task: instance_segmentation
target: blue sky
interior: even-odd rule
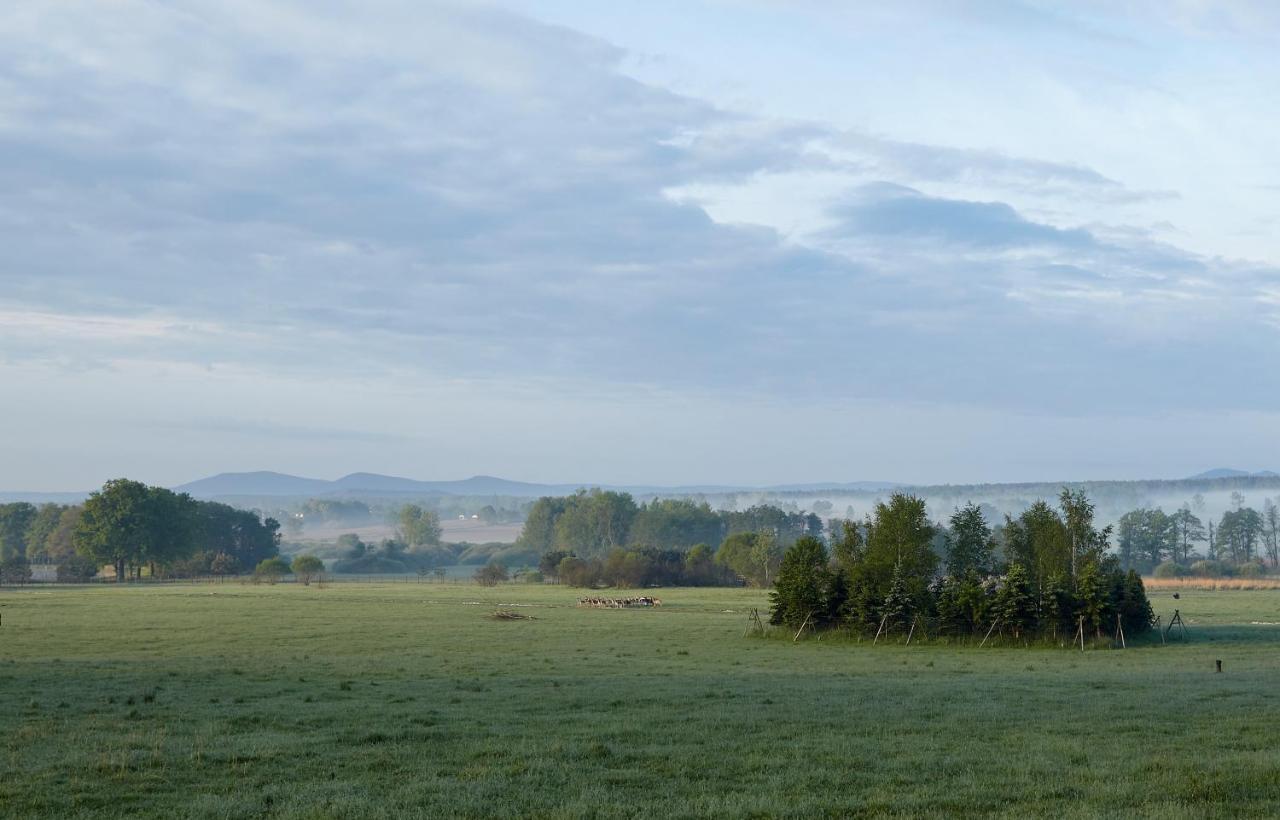
[[[19,5],[0,20],[0,304],[0,489],[82,489],[121,474],[168,484],[223,470],[275,469],[330,478],[360,469],[434,479],[488,473],[530,480],[658,483],[883,480],[939,482],[1180,476],[1211,466],[1276,467],[1280,314],[1278,99],[1280,13],[1266,3],[617,2],[391,3],[128,2]]]

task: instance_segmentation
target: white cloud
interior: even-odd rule
[[[399,385],[529,385],[512,410],[470,388],[448,399],[487,409],[448,419],[479,439],[486,424],[524,429],[525,414],[555,416],[573,397],[612,413],[593,391],[690,399],[703,431],[736,400],[819,407],[876,406],[875,423],[891,423],[894,407],[938,405],[938,420],[1020,413],[1073,414],[1106,404],[1133,414],[1155,406],[1257,412],[1280,398],[1270,382],[1240,392],[1220,362],[1263,373],[1274,349],[1276,271],[1167,245],[1153,208],[1173,202],[1160,186],[1132,187],[1073,158],[892,137],[831,122],[734,111],[624,74],[626,51],[596,38],[489,8],[449,4],[329,4],[176,2],[74,7],[31,3],[0,22],[0,115],[1,362],[56,373],[102,367],[121,397],[157,378],[185,389],[210,373],[236,373],[214,407],[253,407],[297,378],[343,386],[327,418],[298,421],[299,431],[331,431],[352,446],[415,434],[411,417],[373,413],[355,394],[386,398]],[[195,424],[261,441],[288,421],[215,423],[207,412],[165,427],[172,438]],[[1195,370],[1196,392],[1172,376]],[[777,424],[780,413],[759,411],[760,424]],[[561,445],[573,429],[552,424]]]

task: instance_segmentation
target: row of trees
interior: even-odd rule
[[[741,531],[730,534],[716,548],[702,542],[686,550],[645,547],[617,547],[602,555],[584,555],[562,550],[550,550],[542,555],[538,568],[544,577],[574,586],[587,587],[608,586],[630,588],[653,586],[735,586],[744,584],[757,587],[768,587],[773,583],[788,545],[799,539],[784,541],[774,529],[766,529],[759,532]],[[819,535],[807,534],[798,538],[820,539]]]
[[[971,504],[955,511],[944,534],[942,556],[934,545],[939,530],[930,522],[922,499],[896,493],[861,524],[847,523],[829,551],[818,537],[801,538],[784,553],[772,597],[771,623],[797,628],[807,623],[817,628],[842,628],[861,633],[906,630],[921,617],[938,633],[965,636],[993,629],[1019,639],[1052,635],[1069,638],[1081,623],[1089,634],[1111,633],[1119,621],[1130,636],[1149,630],[1152,616],[1140,576],[1106,553],[1111,528],[1095,528],[1093,506],[1083,493],[1063,490],[1057,509],[1039,501],[1016,519],[1007,516],[1002,529],[1002,550],[978,507]]]
[[[102,565],[112,565],[117,580],[140,576],[145,567],[154,575],[233,574],[250,570],[279,553],[279,524],[276,520],[216,502],[194,500],[188,495],[126,479],[111,480],[80,505],[45,504],[39,507],[24,503],[0,505],[0,565],[5,567],[6,581],[30,577],[30,563],[57,564],[59,580],[83,580],[94,576]]]
[[[538,554],[556,551],[571,553],[580,558],[601,558],[620,548],[640,549],[651,548],[686,551],[700,544],[720,544],[727,536],[737,533],[770,532],[785,546],[803,535],[822,536],[824,524],[817,515],[785,511],[774,506],[760,505],[744,511],[713,510],[708,504],[685,499],[659,499],[639,505],[629,493],[593,489],[565,497],[542,497],[531,506],[517,545]]]
[[[1169,515],[1159,509],[1139,508],[1124,514],[1117,523],[1117,551],[1123,566],[1149,570],[1168,562],[1175,570],[1190,571],[1193,563],[1210,561],[1236,568],[1266,563],[1274,567],[1280,566],[1280,507],[1267,498],[1261,511],[1243,505],[1243,498],[1238,496],[1232,508],[1226,511],[1217,523],[1210,520],[1207,524],[1186,505]]]

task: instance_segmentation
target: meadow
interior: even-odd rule
[[[761,590],[669,589],[659,609],[577,609],[575,590],[550,585],[349,584],[184,586],[0,589],[0,814],[7,816],[323,817],[932,816],[1280,816],[1280,590],[1154,591],[1152,605],[1167,620],[1176,605],[1188,621],[1191,640],[1162,646],[1157,638],[1125,650],[955,646],[916,641],[909,645],[744,637],[748,610],[767,606]],[[489,617],[499,606],[534,618],[502,622]]]

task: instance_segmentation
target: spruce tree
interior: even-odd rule
[[[1154,616],[1141,577],[1132,568],[1122,579],[1120,585],[1120,601],[1119,606],[1122,626],[1127,635],[1137,635],[1148,631],[1151,627]]]
[[[1036,601],[1032,593],[1027,572],[1021,564],[1013,564],[1009,568],[997,592],[993,606],[995,615],[1003,626],[1011,629],[1015,638],[1035,629],[1037,620]]]
[[[842,588],[835,584],[826,549],[820,540],[811,536],[806,536],[797,540],[784,554],[770,598],[772,606],[770,620],[772,624],[799,628],[808,619],[815,627],[828,626],[831,622],[842,601],[833,600],[833,591]]]
[[[908,576],[901,561],[895,563],[888,590],[881,607],[881,616],[887,629],[898,627],[906,628],[916,612],[914,597],[909,586]]]

